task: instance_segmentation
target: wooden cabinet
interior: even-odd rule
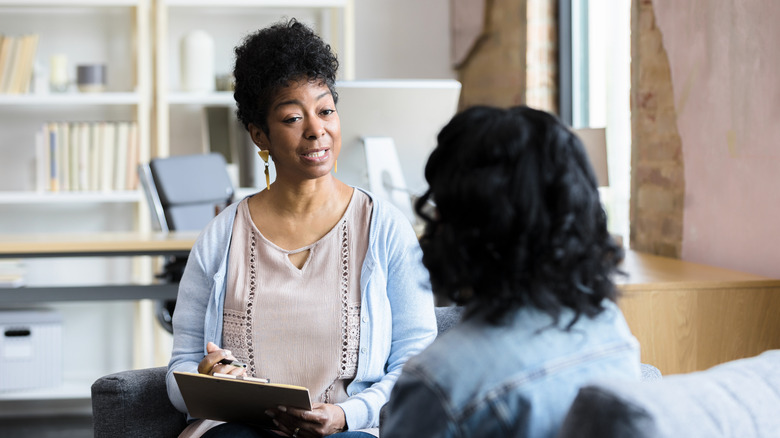
[[[621,268],[629,275],[619,282],[623,294],[619,302],[630,328],[640,342],[642,362],[654,365],[665,375],[704,370],[720,363],[756,355],[766,350],[780,348],[780,320],[776,317],[780,309],[780,280],[768,278],[742,272],[631,251],[627,251],[626,258]]]

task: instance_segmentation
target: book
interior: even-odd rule
[[[35,135],[35,188],[37,192],[44,192],[48,190],[49,186],[49,179],[48,162],[49,158],[48,147],[48,133],[45,123],[37,131]]]
[[[274,409],[280,405],[309,410],[312,408],[308,389],[304,387],[282,384],[256,382],[232,378],[218,377],[203,374],[182,372],[174,372],[174,376],[181,392],[190,415],[196,418],[210,419],[220,421],[237,421],[258,424],[265,427],[273,427],[272,419],[263,413],[268,409]]]
[[[80,125],[77,123],[70,123],[69,126],[69,140],[68,138],[69,150],[68,164],[69,186],[71,191],[83,190],[80,186],[79,172],[80,150],[79,141],[81,137],[80,132]]]
[[[116,124],[112,122],[101,123],[102,133],[102,143],[100,146],[100,157],[101,161],[99,165],[101,173],[100,178],[100,190],[106,192],[112,191],[113,187],[113,182],[114,161],[116,158]]]
[[[79,150],[78,157],[78,177],[80,190],[87,191],[90,189],[89,172],[90,144],[90,125],[86,122],[79,122],[79,131],[78,146]]]
[[[89,158],[88,159],[88,173],[89,191],[100,191],[100,181],[101,175],[100,171],[102,139],[102,131],[101,127],[104,122],[91,122],[90,127]]]
[[[129,144],[130,126],[129,122],[118,122],[116,125],[116,137],[114,167],[114,175],[113,190],[126,190],[126,178]]]
[[[16,67],[19,69],[19,74],[14,92],[18,94],[25,94],[29,92],[33,71],[35,61],[35,57],[38,45],[39,37],[38,33],[22,36],[23,44],[23,50],[20,65]]]
[[[59,191],[59,168],[58,159],[59,155],[58,148],[58,131],[56,123],[50,123],[45,127],[46,145],[48,156],[47,162],[49,170],[49,190],[53,192]]]
[[[20,260],[12,259],[7,259],[5,260],[0,260],[0,288],[15,288],[23,286],[26,284],[25,275],[26,270],[24,264]]]
[[[16,37],[6,36],[3,43],[5,46],[7,43],[7,51],[5,63],[1,78],[0,79],[0,93],[7,94],[12,90],[11,85],[13,81],[18,56],[21,51],[19,38]]]
[[[138,183],[138,166],[140,162],[139,154],[138,133],[138,126],[137,122],[130,122],[128,137],[128,145],[126,177],[125,186],[127,190],[136,190]]]
[[[71,191],[70,182],[70,127],[67,122],[59,122],[57,125],[57,155],[56,159],[58,164],[58,173],[59,189],[63,191]]]
[[[4,89],[6,80],[4,79],[6,75],[10,75],[9,71],[10,69],[10,54],[13,42],[13,37],[7,36],[3,36],[0,42],[0,93],[5,93]]]

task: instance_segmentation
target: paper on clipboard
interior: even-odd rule
[[[283,384],[265,383],[216,377],[203,374],[176,371],[174,375],[190,415],[195,418],[208,419],[220,421],[238,421],[257,424],[267,427],[273,427],[272,419],[263,413],[268,409],[274,409],[280,405],[309,410],[312,408],[308,388]]]

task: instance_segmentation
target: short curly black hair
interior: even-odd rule
[[[311,81],[323,81],[331,91],[335,104],[339,98],[335,90],[335,82],[339,64],[336,56],[331,49],[312,29],[294,19],[277,23],[253,33],[244,38],[242,44],[235,48],[236,59],[234,69],[235,85],[234,98],[238,105],[237,116],[246,128],[251,124],[259,127],[268,135],[267,117],[270,104],[279,90],[291,82],[305,79]]]
[[[424,169],[429,188],[416,202],[415,209],[427,225],[420,240],[423,251],[423,262],[429,271],[434,292],[468,308],[467,315],[482,314],[492,323],[500,323],[512,310],[531,305],[547,313],[558,323],[563,307],[575,310],[569,328],[583,315],[595,316],[603,310],[603,299],[616,300],[618,292],[612,280],[624,253],[608,232],[606,214],[600,202],[596,179],[581,141],[553,115],[524,106],[506,109],[475,105],[456,115],[439,133],[436,145]]]

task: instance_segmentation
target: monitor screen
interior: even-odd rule
[[[457,111],[461,84],[454,80],[358,80],[337,82],[336,90],[339,95],[337,107],[341,122],[342,146],[338,161],[337,178],[346,183],[374,191],[369,185],[369,170],[367,166],[363,139],[367,137],[392,138],[406,189],[410,195],[420,195],[428,188],[424,178],[424,167],[431,152],[435,147],[438,133]],[[402,183],[393,180],[393,185],[398,186]]]

